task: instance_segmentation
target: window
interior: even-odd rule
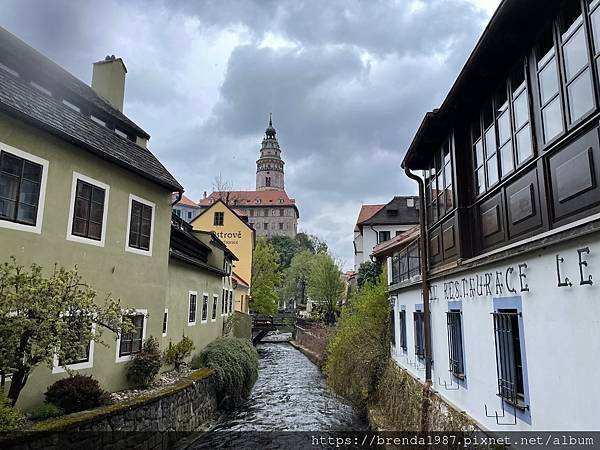
[[[214,215],[214,226],[223,226],[224,224],[224,212],[215,212]]]
[[[91,120],[100,125],[106,127],[106,122],[103,120],[93,115],[90,116]]]
[[[104,184],[75,172],[73,176],[72,195],[69,224],[71,225],[66,239],[100,246],[104,246],[105,220],[107,212],[108,202],[109,187]]]
[[[405,309],[401,309],[399,312],[399,331],[400,343],[399,343],[401,348],[406,351],[407,349],[407,344],[406,321],[406,313]]]
[[[226,308],[225,310],[226,303],[226,299],[225,301],[226,296],[226,292],[224,288],[222,290],[222,300],[223,298],[221,305],[221,314],[222,316],[226,314]]]
[[[279,208],[279,216],[282,217],[285,215],[285,211],[282,207],[280,210]]]
[[[386,215],[392,217],[398,216],[398,210],[396,209],[387,209],[386,211]]]
[[[270,225],[266,222],[262,225],[264,225],[264,230],[268,230],[268,225]]]
[[[136,315],[126,316],[122,320],[129,320],[133,325],[133,331],[129,333],[123,333],[120,338],[118,349],[118,359],[125,357],[129,357],[141,351],[145,329],[145,314],[137,314]]]
[[[435,155],[430,169],[424,173],[426,184],[427,211],[429,224],[436,222],[452,209],[454,204],[453,183],[453,166],[449,139]]]
[[[81,112],[81,108],[76,105],[65,99],[64,100],[63,98],[62,103],[67,106],[73,110],[77,112]]]
[[[269,187],[271,186],[271,177],[268,176],[265,178],[266,186]]]
[[[284,228],[284,223],[281,223],[280,221],[279,226],[279,230],[283,230]]]
[[[415,345],[415,355],[420,358],[425,358],[425,347],[424,349],[425,342],[424,319],[424,313],[421,311],[414,311],[414,323]]]
[[[201,318],[202,322],[207,322],[208,306],[208,298],[209,298],[208,294],[203,294],[202,316]]]
[[[449,356],[449,368],[451,373],[458,378],[464,378],[464,366],[463,351],[462,334],[461,311],[453,309],[445,314],[447,314],[448,342]]]
[[[517,406],[524,406],[525,398],[524,394],[523,371],[521,352],[520,332],[519,323],[520,313],[515,309],[500,309],[493,314],[498,378],[498,395],[508,402]]]
[[[39,91],[49,96],[52,96],[52,92],[48,89],[32,81],[30,82],[31,86],[32,86]]]
[[[162,336],[167,336],[168,328],[168,308],[165,308],[163,316],[162,331]]]
[[[390,337],[391,345],[395,347],[396,345],[396,341],[395,320],[395,315],[394,308],[391,308],[390,313]]]
[[[415,199],[411,197],[406,199],[407,207],[411,208],[414,207],[415,203]]]
[[[197,292],[191,291],[189,293],[189,298],[188,321],[188,325],[191,326],[196,324],[197,308]]]
[[[177,209],[175,211],[176,216],[181,218],[181,210]]]
[[[58,355],[55,355],[52,369],[52,373],[62,373],[68,370],[78,370],[93,367],[94,341],[92,340],[87,341],[82,333],[78,331],[86,328],[93,333],[95,332],[95,324],[92,323],[92,320],[81,316],[76,317],[71,316],[67,321],[73,324],[69,327],[79,338],[80,344],[71,349],[69,356],[63,360],[59,359]],[[73,321],[69,320],[73,317]]]
[[[188,220],[191,220],[192,218],[192,212],[190,211],[188,211],[187,216]]]
[[[232,313],[233,311],[233,291],[230,290],[229,293],[229,313]]]
[[[115,128],[114,133],[123,138],[128,139],[128,134],[122,131],[117,128]]]
[[[384,242],[390,240],[390,231],[379,231],[378,234],[378,243]]]
[[[212,311],[211,318],[212,321],[215,321],[217,317],[217,309],[218,299],[218,295],[213,295]]]
[[[151,254],[152,244],[152,238],[154,211],[154,204],[138,197],[130,195],[129,199],[130,203],[127,242],[126,250],[130,251],[135,250],[136,253]]]
[[[0,150],[0,222],[5,221],[19,224],[25,228],[36,227],[41,219],[38,209],[43,201],[42,189],[44,169],[42,164],[23,158],[26,154],[19,151],[19,155]]]

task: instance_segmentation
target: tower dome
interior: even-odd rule
[[[260,151],[260,156],[257,161],[256,186],[256,191],[275,190],[284,190],[284,162],[281,158],[281,151],[276,136],[276,131],[272,123],[272,116],[270,113],[268,127],[266,128]]]

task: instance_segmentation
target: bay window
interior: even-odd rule
[[[426,185],[427,207],[428,223],[432,224],[446,215],[447,212],[451,211],[454,205],[453,172],[453,166],[451,152],[451,143],[448,139],[444,144],[441,149],[437,151],[433,159],[432,167],[424,173]]]

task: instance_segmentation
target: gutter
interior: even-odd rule
[[[432,380],[431,333],[429,287],[428,273],[429,265],[429,261],[426,236],[427,237],[426,229],[425,198],[424,182],[421,178],[411,172],[409,168],[403,164],[404,171],[407,176],[418,183],[419,191],[419,195],[420,235],[421,267],[422,292],[424,315],[425,351],[425,382],[431,384]]]
[[[181,200],[183,195],[183,191],[177,191],[177,196],[175,201],[171,203],[171,207],[172,207],[176,204]]]

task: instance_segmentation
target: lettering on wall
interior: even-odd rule
[[[515,294],[519,292],[530,292],[527,263],[523,262],[515,266],[511,266],[502,271],[497,270],[474,275],[470,277],[464,277],[459,280],[443,282],[443,294],[445,300],[453,300],[482,297],[494,295]],[[580,279],[579,285],[593,285],[593,280],[587,258],[591,251],[589,247],[577,249],[577,263]],[[574,285],[566,275],[566,259],[556,254],[556,274],[559,288],[564,287],[570,287]],[[437,300],[436,285],[431,285],[430,290],[430,300]]]

